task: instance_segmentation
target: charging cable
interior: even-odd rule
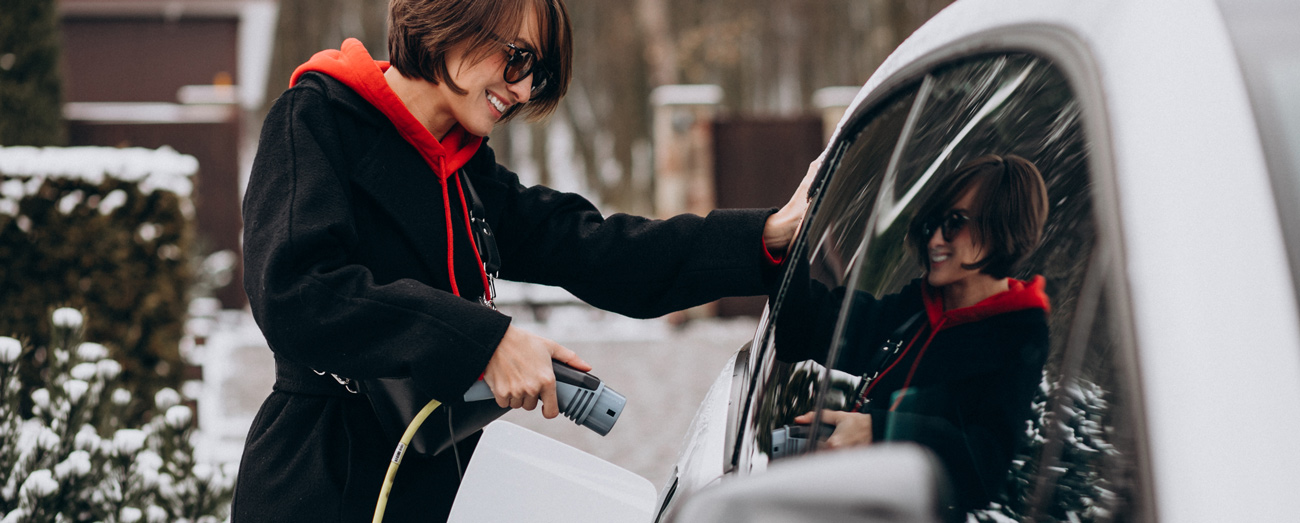
[[[588,428],[603,436],[609,432],[621,414],[626,403],[626,397],[608,387],[598,378],[553,360],[553,369],[556,379],[557,405],[561,413],[578,424]],[[395,476],[407,448],[415,434],[428,416],[442,404],[436,400],[430,400],[414,417],[403,434],[391,459],[377,503],[372,523],[381,523]],[[485,381],[479,380],[465,392],[463,400],[467,402],[493,399],[494,395]],[[456,454],[458,472],[464,474],[457,447],[454,442],[451,447]],[[451,424],[451,412],[448,408],[449,433],[455,434]]]
[[[435,399],[429,401],[416,415],[403,434],[398,444],[388,467],[377,503],[372,523],[378,523],[382,522],[388,498],[398,469],[404,456],[406,448],[424,421],[441,403]]]

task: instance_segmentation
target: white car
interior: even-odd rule
[[[748,521],[1199,521],[1300,521],[1300,123],[1300,3],[1293,0],[958,0],[910,36],[868,80],[829,142],[811,210],[753,341],[740,351],[705,399],[672,478],[650,503],[643,487],[609,494],[593,488],[569,502],[637,506],[629,520],[689,522]],[[815,409],[842,410],[861,378],[837,367],[851,351],[858,313],[848,299],[826,317],[786,302],[808,285],[890,294],[921,274],[901,239],[920,202],[961,162],[988,152],[1017,154],[1036,162],[1046,181],[1051,208],[1042,243],[1018,274],[1045,276],[1051,304],[1047,361],[1002,485],[987,486],[995,501],[970,513],[945,510],[953,495],[944,462],[891,426],[887,440],[850,450],[818,451],[818,428],[791,423],[794,416]],[[799,340],[814,357],[786,358],[778,332],[810,321],[823,323],[821,335]],[[560,520],[533,506],[529,519]],[[577,479],[585,473],[572,468],[559,475]]]

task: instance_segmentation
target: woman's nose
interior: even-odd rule
[[[534,76],[530,74],[529,76],[513,84],[509,84],[508,88],[514,96],[516,103],[525,103],[530,99]]]
[[[931,235],[928,242],[927,246],[933,247],[942,245],[946,243],[945,239],[942,233],[942,228],[937,228]]]

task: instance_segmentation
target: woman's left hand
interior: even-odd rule
[[[863,413],[827,410],[822,412],[822,422],[836,427],[829,439],[825,442],[825,446],[832,449],[871,444],[873,439],[871,415]],[[814,412],[809,412],[794,418],[794,422],[804,424],[812,423],[814,416]]]
[[[808,206],[809,198],[808,192],[812,182],[815,178],[822,161],[820,157],[810,164],[805,176],[789,201],[775,213],[768,217],[764,227],[763,240],[767,249],[774,254],[784,253],[795,237],[802,222]]]

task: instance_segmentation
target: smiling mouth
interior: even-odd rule
[[[947,254],[940,254],[930,253],[930,261],[933,263],[940,263],[946,261],[951,257]]]
[[[486,94],[488,100],[498,112],[504,114],[509,106],[490,92]]]

